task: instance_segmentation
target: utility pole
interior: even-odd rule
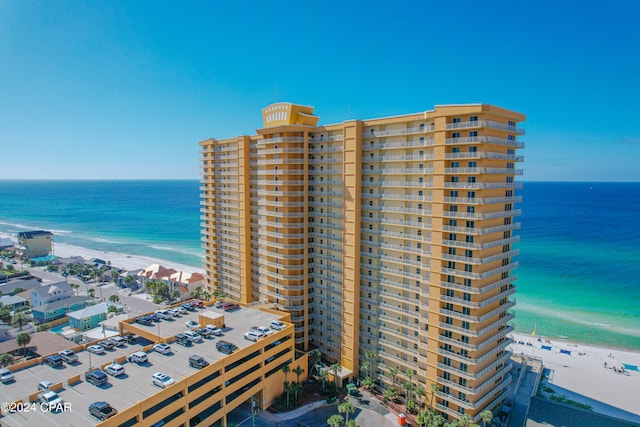
[[[251,401],[251,409],[252,423],[252,427],[255,427],[255,423],[256,407],[255,396],[252,396]]]

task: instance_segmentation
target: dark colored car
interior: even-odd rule
[[[217,350],[225,354],[230,354],[235,350],[236,346],[233,344],[229,342],[225,341],[217,341],[216,346]]]
[[[60,356],[56,355],[53,355],[46,358],[45,359],[44,363],[49,366],[53,368],[59,368],[63,366],[64,364],[63,360]]]
[[[96,370],[92,370],[85,373],[85,379],[86,381],[95,385],[98,386],[105,384],[108,382],[108,378],[106,374],[102,371],[98,369],[94,369]]]
[[[149,316],[148,317],[154,322],[160,322],[161,319],[159,315],[155,313],[154,313]]]
[[[124,335],[123,338],[126,343],[131,344],[135,344],[136,342],[136,336],[134,335]]]
[[[200,335],[205,338],[210,338],[213,336],[213,332],[209,329],[205,328],[199,328],[194,331]]]
[[[189,357],[189,365],[190,367],[194,367],[198,369],[202,369],[210,364],[201,356],[197,355],[193,355]]]
[[[182,308],[186,310],[193,311],[196,309],[192,303],[185,303],[181,305]]]
[[[136,319],[136,323],[144,325],[148,325],[147,326],[152,324],[152,319],[147,316],[143,316]]]
[[[175,342],[186,347],[192,345],[192,339],[183,334],[177,334],[175,337]]]
[[[229,312],[229,311],[233,311],[238,309],[241,307],[237,304],[235,304],[231,303],[233,304],[228,304],[227,306],[223,308],[223,310]]]
[[[102,421],[103,421],[117,414],[117,410],[115,410],[109,403],[102,401],[92,403],[89,407],[89,413],[93,416]]]

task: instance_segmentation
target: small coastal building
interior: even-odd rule
[[[142,270],[139,275],[143,282],[143,284],[149,281],[162,281],[163,278],[169,278],[172,274],[177,273],[177,270],[170,268],[166,268],[158,264],[153,264],[148,267]]]
[[[0,250],[2,250],[14,247],[14,243],[11,239],[11,238],[6,237],[8,238],[0,238]]]
[[[0,322],[0,342],[4,342],[10,340],[14,338],[9,331],[13,328],[9,324],[4,322]]]
[[[35,322],[39,324],[53,321],[61,318],[65,316],[70,312],[80,310],[86,307],[92,302],[92,297],[82,296],[73,296],[68,298],[46,303],[32,308],[33,317]]]
[[[0,293],[3,295],[8,295],[28,291],[41,286],[42,285],[38,280],[34,278],[28,279],[12,279],[5,283],[0,284]]]
[[[170,288],[171,294],[176,289],[179,293],[179,299],[186,299],[190,297],[190,293],[194,291],[199,286],[205,289],[206,285],[205,279],[203,275],[199,273],[184,272],[180,271],[173,274],[167,278],[163,278],[163,280]]]
[[[18,308],[28,306],[28,300],[19,296],[10,296],[7,295],[0,297],[0,306],[10,306],[12,311],[14,311]]]
[[[109,307],[114,306],[120,310],[122,309],[122,306],[112,303],[107,302],[85,307],[80,310],[74,311],[67,314],[69,318],[69,326],[80,331],[86,331],[99,326],[101,322],[105,321],[107,318]]]
[[[31,291],[31,306],[35,307],[56,301],[67,299],[73,296],[73,291],[70,285],[65,281],[60,282],[35,288]]]
[[[18,242],[22,259],[30,259],[44,257],[52,254],[53,248],[53,235],[51,232],[42,230],[37,230],[18,233]]]

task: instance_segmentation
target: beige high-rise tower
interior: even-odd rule
[[[519,230],[515,176],[523,173],[514,166],[523,159],[515,151],[524,145],[516,139],[524,131],[516,126],[526,118],[521,114],[486,104],[436,106],[433,110],[412,114],[320,126],[312,107],[279,102],[262,109],[263,127],[254,135],[222,140],[209,139],[201,142],[203,160],[202,213],[203,243],[211,289],[243,303],[263,302],[291,313],[299,349],[319,348],[327,361],[339,363],[355,376],[362,367],[387,388],[407,379],[425,391],[424,398],[450,419],[465,413],[477,421],[481,412],[501,404],[512,378],[507,334],[512,331],[514,282],[515,230]]]

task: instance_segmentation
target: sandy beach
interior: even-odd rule
[[[514,343],[510,346],[514,355],[524,354],[542,359],[544,367],[548,370],[549,384],[558,393],[572,400],[592,405],[594,411],[616,417],[622,417],[631,421],[640,422],[640,371],[634,369],[640,369],[640,351],[607,348],[556,339],[513,333]]]
[[[167,260],[159,259],[138,255],[133,255],[115,252],[102,251],[94,250],[82,247],[56,242],[54,245],[54,255],[61,257],[81,256],[86,260],[93,258],[98,258],[106,261],[110,261],[112,266],[128,270],[133,270],[142,269],[154,264],[159,264],[165,267],[174,269],[178,271],[204,273],[204,268],[182,264]],[[9,237],[15,240],[15,236],[12,236],[0,233],[0,237]]]

